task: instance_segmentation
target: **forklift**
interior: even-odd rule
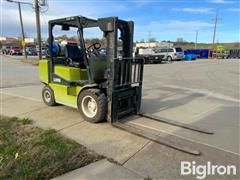
[[[199,151],[184,144],[180,144],[154,134],[141,128],[125,123],[126,118],[134,115],[141,116],[158,121],[208,134],[213,132],[196,127],[171,120],[168,120],[148,114],[144,114],[140,112],[142,93],[142,89],[144,60],[140,58],[133,58],[133,43],[134,25],[133,21],[126,21],[122,20],[117,17],[112,17],[93,19],[81,16],[73,16],[49,21],[49,37],[48,41],[49,45],[47,59],[39,60],[39,76],[40,80],[44,85],[42,92],[42,98],[45,104],[49,106],[53,106],[60,104],[72,107],[78,109],[83,119],[92,123],[97,123],[106,119],[110,123],[115,127],[125,130],[129,132],[182,151],[195,155],[200,155]],[[74,30],[77,34],[78,40],[77,44],[69,44],[61,45],[55,41],[53,32],[56,27],[60,27],[62,31]],[[87,46],[84,37],[85,29],[98,28],[103,34],[105,53],[101,53],[103,44],[96,42]],[[119,40],[122,50],[121,57],[118,57],[118,50]]]
[[[49,21],[49,55],[48,60],[39,60],[39,73],[40,81],[45,84],[42,93],[43,100],[47,105],[52,106],[59,104],[66,105],[78,109],[82,117],[87,121],[95,123],[99,122],[106,118],[111,123],[127,115],[139,113],[141,101],[141,94],[143,74],[143,61],[140,59],[132,59],[133,39],[133,22],[120,20],[116,17],[102,18],[95,20],[80,16],[75,16]],[[55,26],[60,26],[62,30],[68,31],[72,28],[75,28],[78,35],[79,45],[66,44],[64,48],[55,42],[54,43],[53,30]],[[106,44],[106,53],[102,55],[99,51],[102,45],[98,42],[86,47],[83,35],[84,29],[98,27],[103,33]],[[119,38],[122,42],[123,58],[117,58],[117,45]],[[120,31],[120,35],[118,38],[118,31]]]

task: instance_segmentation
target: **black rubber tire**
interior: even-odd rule
[[[56,103],[54,93],[52,89],[47,85],[45,85],[42,90],[42,98],[45,104],[49,106],[54,106],[58,103]],[[45,93],[48,93],[49,94],[49,98],[51,99],[47,100],[46,98]]]
[[[80,114],[84,119],[85,120],[92,123],[97,123],[101,121],[106,117],[107,109],[107,99],[104,93],[99,90],[100,89],[89,89],[83,90],[80,94],[78,98],[78,103],[77,101],[78,107],[78,111],[79,109]],[[97,112],[95,116],[91,118],[87,117],[83,111],[81,107],[81,103],[82,101],[85,96],[91,96],[95,101],[97,105]]]
[[[148,57],[144,57],[144,64],[149,64],[149,58]]]
[[[170,63],[172,62],[172,57],[170,56],[167,57],[167,62]]]

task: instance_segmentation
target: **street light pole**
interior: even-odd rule
[[[218,21],[222,19],[220,18],[219,18],[218,14],[218,10],[216,13],[216,17],[211,20],[215,21],[214,24],[213,38],[212,45],[214,48],[215,40],[216,33],[217,25]]]
[[[39,50],[38,57],[39,55],[39,60],[43,59],[42,58],[42,54],[41,41],[41,35],[40,20],[40,16],[39,3],[38,5],[39,1],[38,3],[39,0],[35,0],[35,7],[36,21],[37,37],[38,44]]]
[[[22,43],[24,51],[25,57],[26,60],[27,58],[27,56],[25,42],[25,34],[23,25],[22,16],[21,10],[21,6],[20,2],[18,2],[18,6],[19,14],[20,21],[22,36]]]
[[[198,37],[198,30],[196,30],[196,34],[195,45],[195,49],[197,49],[197,45]]]

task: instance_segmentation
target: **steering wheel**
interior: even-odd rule
[[[67,66],[74,67],[80,67],[81,64],[78,62],[74,62],[71,58],[67,58],[65,62]]]
[[[97,51],[101,48],[101,44],[99,43],[95,43],[91,45],[87,48],[87,53],[90,58],[92,55],[95,56],[99,55],[99,51]]]
[[[65,63],[67,65],[72,65],[73,64],[73,60],[70,58],[66,58]]]

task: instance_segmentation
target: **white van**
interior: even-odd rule
[[[175,48],[161,48],[153,49],[154,53],[159,55],[163,55],[164,56],[163,59],[164,60],[170,61],[175,60],[180,60],[184,59],[184,53],[182,49],[183,48],[177,47]]]

